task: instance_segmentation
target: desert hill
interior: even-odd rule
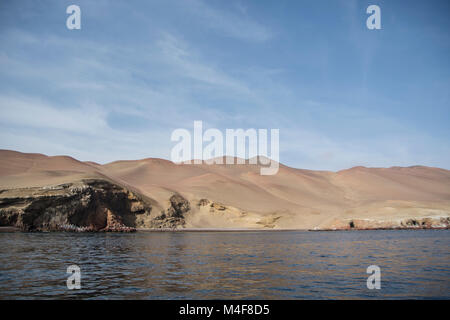
[[[91,162],[82,162],[67,156],[49,156],[0,150],[0,224],[22,226],[27,223],[38,229],[44,224],[55,228],[62,223],[97,229],[106,228],[107,218],[116,226],[122,224],[129,227],[146,228],[213,228],[323,229],[417,227],[448,227],[450,219],[450,170],[421,166],[405,167],[376,168],[356,167],[336,172],[296,169],[281,165],[277,174],[270,176],[260,175],[259,165],[244,164],[238,165],[176,164],[168,160],[151,158],[139,160],[117,161],[102,165]],[[74,197],[79,188],[85,194],[80,198],[90,202],[86,206],[78,208]],[[56,219],[52,215],[54,203],[59,203],[58,212],[65,212]],[[109,201],[108,197],[129,199],[121,203]],[[90,217],[84,220],[74,217],[81,214]],[[70,205],[61,204],[62,199],[70,199]],[[33,204],[34,199],[40,199],[40,205]],[[47,190],[59,190],[49,195]],[[95,215],[103,217],[97,223]],[[104,186],[109,192],[101,192]],[[45,220],[40,212],[45,213]]]

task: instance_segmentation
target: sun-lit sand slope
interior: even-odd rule
[[[89,178],[103,178],[127,187],[151,199],[156,207],[163,209],[169,207],[169,198],[177,192],[190,202],[191,210],[185,216],[187,228],[264,228],[287,229],[346,228],[350,226],[360,228],[401,226],[406,223],[413,225],[432,221],[437,222],[450,217],[450,170],[420,166],[408,167],[376,168],[355,167],[337,172],[304,170],[291,168],[281,165],[277,175],[261,176],[258,165],[199,165],[177,164],[161,159],[147,159],[132,161],[118,161],[103,165],[90,162],[81,162],[66,156],[49,157],[41,154],[28,154],[3,150],[0,153],[0,189],[6,189],[54,185]]]

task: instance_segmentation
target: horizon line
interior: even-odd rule
[[[160,160],[169,162],[175,165],[193,165],[191,166],[205,165],[209,166],[216,165],[222,165],[226,166],[235,165],[255,165],[264,167],[264,165],[247,163],[251,159],[258,157],[264,157],[271,160],[271,162],[277,162],[281,166],[297,170],[304,170],[320,172],[332,172],[337,173],[343,171],[360,168],[369,169],[384,169],[407,168],[430,168],[450,171],[450,169],[432,166],[421,165],[419,164],[407,166],[374,167],[358,165],[334,171],[335,170],[322,170],[292,167],[284,164],[281,162],[273,160],[269,157],[260,155],[250,158],[241,158],[234,156],[228,156],[226,155],[212,158],[205,160],[201,160],[203,163],[184,163],[188,161],[192,162],[200,159],[193,159],[182,162],[174,162],[168,159],[156,157],[149,157],[138,159],[120,159],[104,163],[100,163],[89,160],[80,160],[70,155],[65,154],[53,155],[48,155],[43,153],[33,152],[25,152],[8,149],[0,149],[0,152],[9,152],[27,155],[37,155],[50,158],[53,157],[67,157],[79,162],[88,164],[91,163],[102,166],[119,162],[145,161],[146,160]],[[234,158],[234,160],[240,159],[245,161],[246,163],[238,164],[239,163],[228,164],[224,163],[220,164],[213,163],[209,164],[203,162],[219,158]]]

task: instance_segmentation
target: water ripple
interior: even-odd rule
[[[378,298],[399,299],[450,298],[450,232],[446,230],[415,230],[411,231],[294,232],[184,232],[170,233],[139,232],[132,234],[26,233],[0,233],[0,299],[81,299],[297,299],[363,299]],[[366,286],[366,267],[374,264],[380,266],[382,273],[382,290],[368,290]],[[73,264],[80,266],[82,274],[82,289],[69,291],[66,286],[67,267]]]

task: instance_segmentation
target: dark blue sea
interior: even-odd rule
[[[401,231],[350,231],[328,232],[278,231],[250,232],[151,232],[143,231],[128,234],[100,233],[0,233],[0,299],[405,299],[450,299],[450,230],[405,230]],[[366,269],[370,264],[380,267],[380,289],[368,289]],[[69,275],[66,268],[71,265],[77,265],[80,269],[80,289],[69,290],[66,281]]]

